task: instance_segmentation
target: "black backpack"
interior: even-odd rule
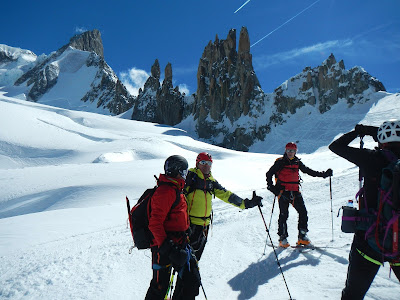
[[[139,199],[135,205],[131,210],[129,200],[127,196],[126,197],[127,206],[128,214],[128,218],[132,235],[134,242],[134,247],[137,247],[139,249],[146,249],[150,248],[151,243],[154,237],[148,227],[149,223],[149,217],[151,213],[151,209],[150,200],[158,187],[162,185],[170,185],[176,188],[176,199],[171,208],[171,209],[175,207],[179,202],[181,193],[177,187],[172,183],[164,182],[160,182],[159,183],[157,179],[157,185],[154,187],[146,190]]]
[[[382,171],[379,188],[378,199],[378,203],[377,207],[366,207],[360,210],[352,208],[343,207],[342,228],[342,232],[354,232],[358,230],[366,231],[365,238],[371,248],[386,257],[392,259],[400,259],[399,241],[400,225],[400,197],[399,193],[400,187],[400,160],[384,150],[383,153],[390,162]],[[363,192],[363,188],[358,192],[356,197]]]

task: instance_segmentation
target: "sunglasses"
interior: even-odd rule
[[[203,161],[199,161],[200,166],[201,165],[205,165],[212,166],[212,162],[211,161],[207,161],[201,160]]]
[[[286,152],[289,153],[296,153],[296,150],[292,149],[287,149]]]

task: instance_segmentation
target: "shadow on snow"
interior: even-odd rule
[[[232,290],[240,292],[238,299],[241,300],[250,299],[256,295],[259,287],[269,282],[273,278],[277,276],[282,276],[274,253],[272,250],[267,258],[259,261],[248,266],[248,268],[227,282],[231,286]],[[278,259],[281,266],[283,273],[293,268],[306,265],[313,266],[317,266],[320,262],[320,258],[313,255],[311,253],[298,251],[291,251],[291,253],[285,257]],[[311,251],[318,251],[321,255],[326,255],[330,257],[334,260],[342,264],[348,264],[347,260],[326,250],[326,249],[319,248]],[[296,261],[300,256],[304,256],[307,260]],[[277,254],[288,250],[276,249]],[[289,287],[290,289],[290,282],[288,282]],[[283,283],[281,288],[284,288]]]

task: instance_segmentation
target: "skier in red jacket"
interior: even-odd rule
[[[199,291],[200,281],[196,262],[190,254],[190,249],[188,246],[188,240],[187,231],[189,227],[189,219],[187,211],[187,205],[185,197],[182,193],[185,182],[188,166],[186,159],[178,155],[172,155],[165,162],[164,168],[165,174],[160,174],[159,181],[163,183],[155,191],[150,201],[151,212],[149,216],[149,228],[152,233],[154,238],[151,245],[153,277],[146,295],[146,300],[161,300],[165,298],[169,286],[172,268],[180,273],[174,294],[173,299],[188,300],[195,298]],[[177,197],[180,197],[180,201],[176,204]]]
[[[278,196],[280,213],[279,215],[278,224],[279,246],[286,248],[290,246],[287,240],[288,234],[286,221],[287,221],[289,214],[289,204],[293,205],[299,215],[298,228],[299,232],[297,245],[307,245],[311,243],[307,236],[308,228],[308,219],[307,212],[302,195],[299,189],[300,181],[299,170],[313,177],[321,177],[325,178],[333,175],[331,168],[324,172],[315,171],[305,166],[296,155],[297,149],[297,145],[291,141],[286,145],[283,157],[277,159],[273,165],[266,174],[267,185],[269,190],[277,196]],[[276,185],[273,184],[272,178],[275,174]]]

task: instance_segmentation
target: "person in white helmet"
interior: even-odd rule
[[[377,207],[378,199],[378,194],[382,169],[389,165],[391,161],[397,161],[400,157],[400,120],[390,120],[382,123],[381,127],[368,126],[359,124],[355,126],[355,129],[345,134],[330,144],[329,149],[338,155],[357,165],[364,179],[364,189],[363,200],[359,202],[360,209]],[[346,282],[343,290],[341,299],[363,299],[367,292],[383,262],[388,261],[397,278],[400,280],[400,260],[389,258],[371,247],[366,240],[366,231],[358,229],[355,233],[349,256],[349,263]],[[363,137],[370,136],[377,142],[379,147],[373,150],[350,147],[349,144],[358,137]]]

